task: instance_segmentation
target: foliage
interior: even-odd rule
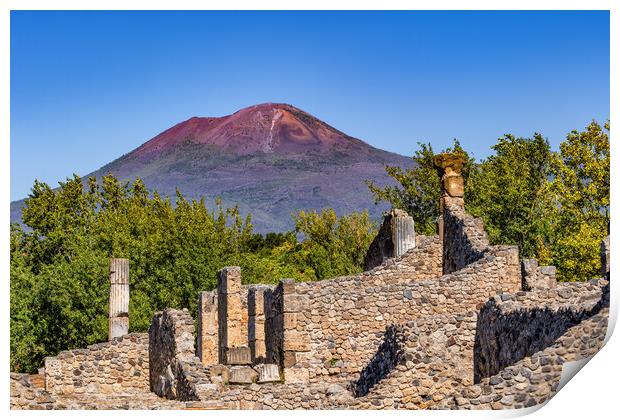
[[[402,168],[395,166],[386,166],[386,172],[399,184],[395,186],[377,186],[373,181],[365,181],[375,197],[375,202],[386,201],[394,207],[407,211],[414,219],[416,232],[427,235],[436,234],[437,226],[437,217],[439,212],[440,182],[433,164],[434,151],[431,144],[418,143],[419,149],[414,152],[413,159],[414,165],[410,168]],[[466,182],[469,176],[474,161],[455,138],[453,146],[442,151],[463,154],[465,158],[465,163],[462,172]]]
[[[469,179],[466,190],[465,201],[467,209],[471,214],[482,217],[491,242],[498,244],[514,244],[519,246],[521,257],[530,258],[540,255],[544,244],[537,239],[548,237],[549,221],[546,217],[550,204],[546,189],[552,155],[549,144],[540,134],[535,134],[533,138],[518,138],[508,134],[498,140],[492,148],[495,153],[476,166]],[[540,261],[545,264],[551,261]]]
[[[491,243],[518,245],[522,258],[536,257],[541,264],[551,264],[557,267],[560,281],[581,281],[600,275],[599,245],[602,239],[608,234],[610,185],[609,121],[602,127],[594,120],[583,132],[572,131],[560,146],[559,152],[552,151],[547,141],[539,133],[530,138],[518,138],[509,134],[499,139],[492,149],[494,154],[476,164],[456,142],[452,150],[464,153],[467,159],[463,172],[465,180],[465,204],[467,212],[483,218]],[[430,144],[420,144],[413,157],[415,165],[411,170],[387,166],[386,171],[400,184],[395,187],[378,187],[372,183],[368,183],[377,201],[385,201],[408,211],[416,221],[416,232],[435,234],[435,223],[439,210],[439,179],[433,169],[432,158],[434,153]]]
[[[610,213],[610,156],[609,135],[610,125],[608,120],[602,127],[594,120],[583,132],[572,131],[561,145],[559,153],[554,153],[551,168],[552,178],[548,190],[555,203],[552,217],[553,225],[551,240],[554,255],[553,262],[557,266],[560,279],[571,281],[587,278],[600,273],[599,247],[600,241],[609,233]]]
[[[217,271],[224,266],[237,265],[241,267],[244,283],[275,283],[281,278],[310,280],[362,271],[362,254],[375,233],[366,212],[337,218],[331,210],[318,214],[301,212],[296,217],[298,227],[297,232],[254,234],[250,216],[242,220],[237,208],[224,209],[218,199],[214,211],[209,210],[203,201],[188,201],[178,191],[174,201],[150,193],[139,179],[132,184],[120,182],[110,174],[98,182],[94,179],[83,180],[75,175],[55,190],[37,180],[23,210],[23,222],[31,229],[26,232],[17,224],[11,227],[11,370],[34,372],[41,364],[43,357],[56,354],[63,349],[83,347],[107,339],[108,267],[110,257],[124,257],[130,260],[130,331],[146,331],[154,312],[168,307],[187,308],[196,313],[198,291],[215,288]],[[306,237],[303,242],[298,242],[297,235]]]

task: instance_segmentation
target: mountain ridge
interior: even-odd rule
[[[136,148],[84,177],[93,176],[100,177],[110,172],[125,182],[140,177],[149,189],[174,197],[176,188],[188,198],[198,199],[205,196],[208,205],[220,196],[225,206],[238,205],[242,215],[251,213],[256,230],[260,232],[289,230],[295,226],[291,214],[299,210],[319,209],[331,207],[341,214],[368,209],[373,218],[378,219],[387,206],[373,204],[373,197],[364,182],[368,178],[380,184],[394,183],[384,170],[385,165],[411,166],[412,162],[409,158],[374,147],[337,129],[291,104],[265,103],[244,108],[232,114],[220,117],[193,117],[172,126]],[[11,205],[11,220],[14,216],[14,201]]]

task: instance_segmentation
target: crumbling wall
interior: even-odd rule
[[[503,294],[490,299],[482,309],[478,321],[474,357],[475,381],[494,375],[506,367],[551,345],[571,327],[599,312],[601,308],[609,305],[609,284],[603,280],[594,280],[590,282],[567,284],[552,290],[543,290],[513,294]]]
[[[364,259],[364,266],[365,270],[369,270],[385,262],[387,259],[399,256],[416,246],[416,236],[413,218],[404,211],[397,209],[393,209],[384,215],[383,221],[378,233],[370,245]]]
[[[446,200],[443,216],[444,229],[443,252],[443,273],[448,274],[459,270],[483,257],[489,249],[489,242],[483,224],[482,219],[474,217],[468,214],[458,205],[454,205]]]
[[[47,391],[54,394],[113,393],[121,395],[132,389],[138,388],[149,390],[148,375],[149,364],[148,347],[148,335],[141,333],[132,333],[112,340],[108,342],[95,344],[83,349],[79,349],[64,351],[53,357],[45,357],[45,386]]]
[[[194,322],[188,310],[167,309],[162,312],[156,313],[149,329],[149,364],[150,390],[162,397],[184,401],[207,399],[213,396],[219,388],[211,383],[208,374],[199,358],[194,355]]]
[[[523,283],[522,288],[524,291],[528,291],[538,289],[551,289],[557,287],[556,272],[556,267],[552,266],[539,266],[537,259],[526,259],[521,261],[521,266]]]
[[[396,409],[400,408],[421,409],[433,406],[445,396],[452,393],[454,389],[473,384],[473,368],[472,363],[477,314],[474,310],[460,314],[443,314],[417,319],[398,327],[400,331],[393,345],[390,334],[388,343],[383,342],[376,355],[384,351],[384,347],[387,343],[391,353],[395,353],[392,347],[397,347],[399,362],[386,374],[390,364],[377,364],[374,359],[364,370],[354,385],[356,392],[358,396],[349,408],[362,409],[382,408]]]
[[[300,340],[307,340],[306,351],[296,353],[296,363],[308,369],[309,381],[337,380],[343,377],[354,379],[373,357],[386,327],[391,324],[402,324],[418,318],[436,314],[460,313],[478,309],[489,298],[499,291],[516,292],[522,287],[517,247],[493,247],[486,256],[460,271],[434,279],[396,283],[389,280],[393,276],[398,276],[398,269],[392,271],[387,268],[351,276],[311,283],[296,283],[295,294],[304,298],[297,300],[301,310],[297,314],[295,329]]]
[[[538,405],[548,401],[557,392],[564,364],[568,362],[589,358],[596,354],[602,346],[607,332],[609,313],[609,307],[603,307],[598,313],[569,328],[550,346],[525,357],[514,364],[504,368],[496,374],[482,379],[479,383],[461,388],[457,388],[439,403],[438,408],[449,409],[516,409]]]

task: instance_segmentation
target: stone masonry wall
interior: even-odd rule
[[[477,383],[483,378],[494,375],[506,367],[551,345],[571,327],[599,312],[602,307],[609,305],[609,284],[603,280],[594,280],[590,282],[566,284],[553,290],[544,290],[526,293],[504,294],[489,300],[482,309],[479,317],[476,338],[476,349],[474,356],[475,379]]]
[[[386,376],[384,369],[374,369],[365,376],[366,369],[355,385],[355,389],[368,391],[354,401],[350,408],[363,409],[403,408],[410,409],[423,409],[435,404],[455,389],[473,384],[473,367],[471,363],[473,356],[477,314],[474,310],[462,314],[452,315],[445,314],[432,316],[411,321],[399,327],[402,339],[400,360]],[[366,389],[367,385],[379,382],[370,389]],[[375,358],[366,368],[372,367]]]
[[[609,307],[603,307],[598,313],[569,328],[550,346],[520,360],[513,365],[506,367],[496,374],[482,379],[479,383],[459,389],[455,389],[449,396],[443,399],[437,407],[444,409],[516,409],[538,405],[548,401],[557,391],[565,362],[580,360],[594,356],[602,346],[607,332],[609,313]]]
[[[537,259],[524,259],[521,263],[523,283],[523,290],[528,291],[536,289],[551,289],[557,287],[556,272],[556,267],[552,266],[539,266]]]
[[[297,283],[295,289],[299,305],[295,327],[299,340],[308,340],[304,347],[308,350],[296,354],[295,364],[308,370],[310,381],[322,381],[355,376],[365,367],[376,351],[386,327],[391,324],[403,324],[417,318],[436,314],[465,312],[478,309],[490,297],[499,292],[516,292],[522,287],[517,247],[494,247],[482,258],[461,271],[430,280],[395,283],[394,277],[398,276],[399,270],[391,271],[389,265],[360,275],[310,283]]]
[[[56,394],[113,393],[122,395],[136,388],[148,391],[149,387],[148,371],[149,367],[148,342],[148,334],[140,333],[134,333],[115,338],[109,342],[95,344],[83,349],[64,351],[53,357],[45,357],[45,387],[48,392]]]
[[[482,219],[474,217],[466,213],[460,205],[451,204],[450,200],[446,200],[443,216],[444,229],[443,264],[443,273],[447,274],[461,269],[484,256],[489,249],[489,242],[483,224]]]
[[[208,372],[194,352],[194,322],[188,310],[167,309],[162,312],[156,313],[149,329],[149,359],[150,389],[159,396],[184,401],[198,400],[212,398],[219,388],[211,382]]]

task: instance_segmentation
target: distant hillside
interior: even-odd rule
[[[338,214],[367,209],[376,220],[387,207],[374,205],[372,195],[364,183],[364,179],[371,179],[381,184],[391,183],[391,179],[385,172],[384,165],[410,166],[412,161],[406,157],[375,148],[332,127],[309,114],[291,105],[267,103],[246,108],[231,115],[217,118],[191,118],[172,127],[130,152],[90,174],[99,177],[109,172],[124,180],[132,180],[139,176],[150,189],[173,196],[177,187],[186,197],[195,198],[205,197],[207,205],[212,206],[215,197],[220,195],[225,206],[239,205],[242,214],[251,213],[256,230],[260,232],[289,230],[293,227],[291,213],[301,209],[319,209],[332,206]],[[11,202],[11,221],[20,220],[23,201]]]

